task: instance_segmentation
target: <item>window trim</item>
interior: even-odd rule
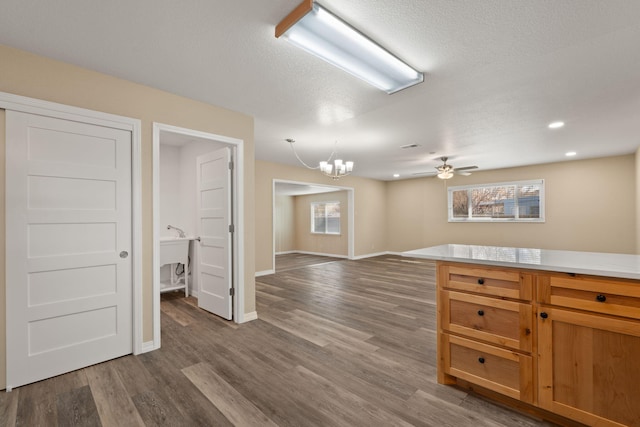
[[[459,222],[502,223],[508,222],[527,223],[542,223],[546,222],[545,209],[545,183],[544,179],[538,179],[534,180],[512,181],[494,183],[478,184],[448,187],[447,202],[448,222]],[[518,187],[528,185],[540,185],[539,202],[539,218],[518,218],[519,210],[516,209],[516,218],[494,218],[472,217],[472,204],[469,204],[469,209],[468,216],[464,218],[455,218],[453,215],[453,191],[467,190],[468,192],[474,189],[493,187],[516,186],[516,192]],[[515,201],[517,208],[517,195]]]
[[[340,201],[336,200],[334,201],[314,201],[310,202],[310,230],[311,234],[318,235],[324,235],[339,236],[341,235],[342,227],[341,220],[342,216],[342,212],[340,212],[340,220],[339,224],[340,230],[339,232],[331,232],[327,231],[328,222],[325,221],[325,231],[323,232],[314,230],[315,221],[314,210],[314,205],[325,205],[325,219],[326,221],[326,204],[336,204],[339,206],[341,205]]]

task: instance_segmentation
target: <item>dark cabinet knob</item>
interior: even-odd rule
[[[484,316],[484,311],[482,310],[478,310],[477,313],[479,316]]]
[[[605,295],[601,294],[600,294],[596,296],[596,300],[599,302],[605,302],[607,298],[606,297]]]
[[[485,361],[484,357],[479,357],[478,360],[479,363],[484,364],[485,362]]]
[[[485,281],[483,278],[479,278],[477,281],[478,284],[483,285]]]
[[[546,312],[542,312],[541,311],[540,316],[542,319],[546,319],[548,318],[548,314]]]

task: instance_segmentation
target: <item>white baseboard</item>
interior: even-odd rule
[[[358,260],[368,258],[385,255],[393,254],[394,253],[384,251],[386,252],[380,252],[376,253],[366,254],[355,256],[351,259],[355,260]]]
[[[258,272],[255,273],[255,277],[265,276],[266,275],[275,274],[275,270],[273,269],[269,270],[266,270]]]
[[[292,250],[291,251],[287,251],[275,252],[275,255],[284,255],[293,253],[297,253],[299,251]]]
[[[242,323],[244,323],[258,319],[258,316],[256,311],[252,311],[254,312],[245,313],[244,316],[244,318]]]
[[[324,256],[337,258],[341,258],[348,259],[348,255],[342,255],[327,253],[316,252],[304,251],[295,251],[295,253],[305,254],[309,255]]]
[[[156,346],[156,344],[154,340],[150,341],[144,342],[142,344],[141,352],[140,354],[156,350],[161,346],[159,345]]]

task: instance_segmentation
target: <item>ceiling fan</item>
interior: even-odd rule
[[[444,163],[441,165],[436,167],[437,172],[436,176],[441,179],[448,179],[452,178],[454,174],[460,175],[467,176],[471,174],[469,170],[477,169],[477,166],[467,166],[458,168],[454,168],[452,164],[447,164],[448,157],[444,156],[439,159]],[[431,173],[424,172],[422,173],[414,173],[414,175],[418,175],[431,174]]]

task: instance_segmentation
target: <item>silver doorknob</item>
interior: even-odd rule
[[[126,251],[121,251],[119,255],[123,259],[128,257],[128,252]]]

